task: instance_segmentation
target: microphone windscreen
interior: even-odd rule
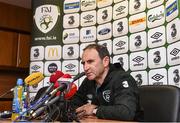
[[[72,78],[70,74],[65,74],[59,79],[64,78]],[[58,81],[55,81],[54,86],[54,88],[58,88],[60,86]]]
[[[58,88],[59,86],[59,82],[57,80],[54,85],[54,88]]]
[[[55,73],[50,76],[50,81],[51,83],[55,83],[58,79],[64,75],[63,72],[59,71],[56,71]]]
[[[73,77],[69,74],[65,74],[61,77],[64,78],[71,78]]]
[[[38,84],[40,81],[44,79],[44,77],[42,73],[40,72],[36,72],[31,74],[27,77],[26,77],[24,81],[25,81],[26,85],[29,85],[30,86]]]
[[[67,80],[72,78],[70,74],[65,74],[58,80],[62,80],[66,79]],[[54,85],[54,88],[58,88],[59,87],[61,83],[60,84],[57,80]],[[61,92],[60,91],[56,93],[56,96],[59,96]]]
[[[73,96],[77,91],[77,87],[75,83],[72,83],[70,89],[65,95],[65,99],[70,99],[72,96],[73,98]]]

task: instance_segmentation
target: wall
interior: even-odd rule
[[[15,86],[17,78],[25,78],[29,73],[29,56],[31,37],[31,25],[32,21],[31,10],[15,6],[10,5],[8,4],[0,3],[0,13],[1,17],[0,22],[0,91],[0,95],[6,92]],[[1,98],[0,99],[0,110],[11,110],[11,103],[13,95],[11,93]]]

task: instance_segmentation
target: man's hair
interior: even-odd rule
[[[110,55],[108,49],[107,51],[107,47],[99,44],[91,44],[89,45],[82,50],[84,51],[88,49],[95,49],[98,53],[101,59],[103,60],[104,57],[108,56],[110,59]]]

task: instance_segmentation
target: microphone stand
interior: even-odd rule
[[[56,106],[51,106],[54,104],[50,105],[47,105],[47,109],[46,109],[48,113],[45,119],[44,118],[44,122],[51,122],[57,120],[63,122],[67,122],[68,120],[66,113],[67,111],[66,112],[67,107],[66,109],[67,102],[64,97],[65,95],[62,91],[58,97],[59,97],[56,103]],[[58,116],[54,116],[56,115],[58,114]]]
[[[59,119],[60,122],[73,122],[74,121],[79,122],[79,118],[78,120],[75,110],[75,108],[74,110],[71,104],[71,101],[70,100],[66,100],[65,98],[65,94],[63,93],[60,94],[59,103],[59,108],[60,112]]]
[[[55,104],[52,108],[51,105],[47,105],[48,108],[47,109],[48,114],[47,115],[44,121],[45,122],[52,122],[57,120],[61,122],[72,122],[74,121],[79,122],[79,121],[76,115],[75,110],[71,107],[71,103],[70,100],[66,100],[65,97],[65,93],[62,92],[58,97],[59,97],[56,103],[56,107]]]
[[[59,116],[59,120],[62,122],[68,122],[67,109],[67,100],[65,100],[65,95],[63,92],[60,94],[59,103],[59,109],[60,113]]]

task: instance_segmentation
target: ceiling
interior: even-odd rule
[[[0,2],[6,3],[9,4],[18,6],[26,8],[29,8],[30,10],[31,6],[31,1],[33,0],[0,0]]]

